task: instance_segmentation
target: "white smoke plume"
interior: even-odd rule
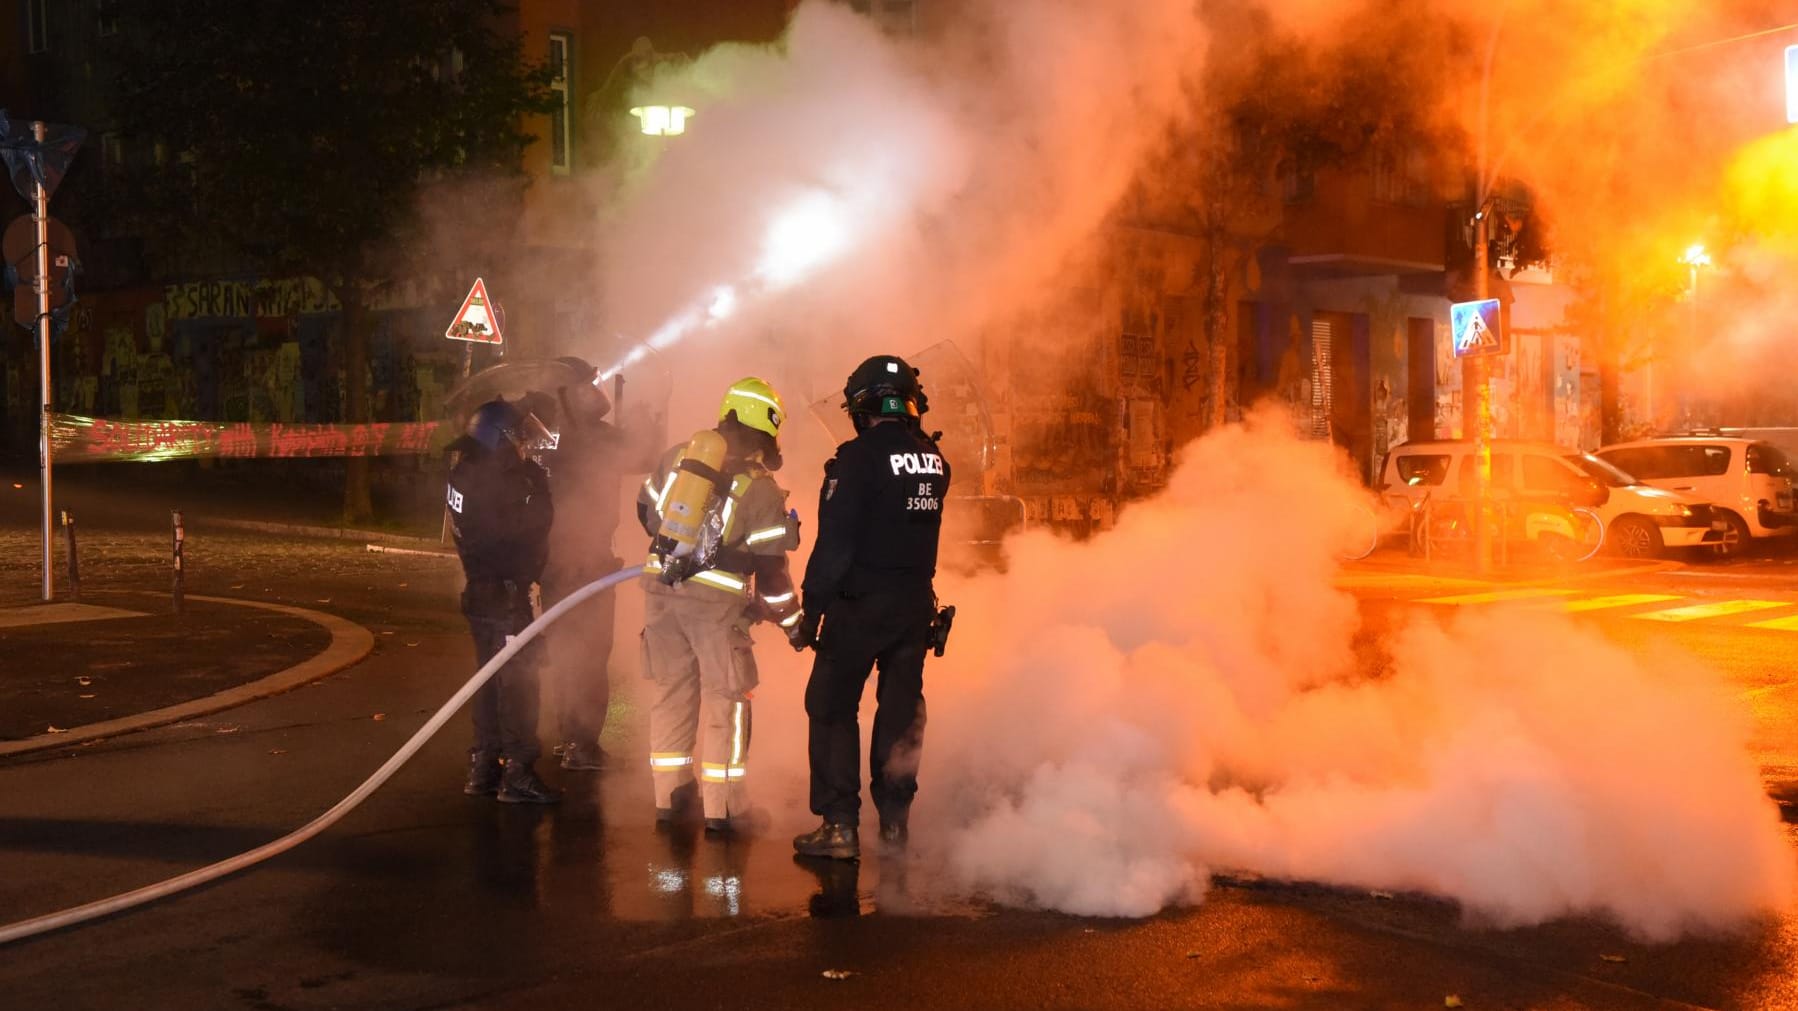
[[[1277,419],[1265,415],[1192,445],[1166,493],[1124,510],[1116,529],[1081,544],[1034,533],[1011,543],[1009,572],[941,589],[970,615],[971,632],[930,669],[931,715],[920,810],[943,836],[947,866],[962,885],[1007,900],[1085,914],[1140,916],[1200,897],[1215,870],[1454,898],[1478,919],[1508,927],[1575,914],[1606,915],[1649,939],[1731,924],[1791,902],[1794,860],[1748,753],[1744,718],[1709,672],[1677,661],[1650,666],[1560,615],[1519,611],[1469,615],[1447,625],[1414,618],[1374,652],[1358,648],[1355,600],[1331,585],[1337,552],[1355,539],[1363,495],[1326,446],[1294,440]]]

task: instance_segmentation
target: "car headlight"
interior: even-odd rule
[[[1691,518],[1694,514],[1694,510],[1690,507],[1685,505],[1681,505],[1677,507],[1678,509],[1678,515],[1684,518]]]

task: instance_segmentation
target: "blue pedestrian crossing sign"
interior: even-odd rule
[[[1500,302],[1497,298],[1451,304],[1451,325],[1455,357],[1476,357],[1502,354],[1505,349],[1501,331]]]
[[[1789,124],[1798,124],[1798,44],[1785,48],[1785,70],[1787,115]]]

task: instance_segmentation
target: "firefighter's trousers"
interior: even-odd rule
[[[705,818],[724,818],[746,810],[745,776],[750,734],[750,695],[758,681],[743,597],[689,582],[670,588],[648,575],[644,580],[646,604],[643,652],[644,673],[654,684],[650,714],[650,759],[657,807],[671,807],[674,790],[698,777]]]

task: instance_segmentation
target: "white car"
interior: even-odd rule
[[[1690,495],[1712,504],[1727,527],[1723,541],[1714,548],[1722,558],[1738,555],[1757,539],[1791,536],[1798,527],[1798,513],[1794,512],[1794,470],[1783,451],[1769,442],[1745,437],[1711,436],[1682,436],[1639,440],[1605,446],[1596,455],[1653,486]]]
[[[1546,443],[1495,439],[1492,445],[1492,485],[1495,495],[1521,499],[1558,500],[1591,507],[1605,523],[1607,549],[1631,557],[1657,557],[1666,548],[1697,547],[1721,542],[1726,530],[1707,503],[1678,492],[1651,487],[1600,459]],[[1406,443],[1390,450],[1382,468],[1381,499],[1396,511],[1420,503],[1427,494],[1437,501],[1463,501],[1471,496],[1474,483],[1472,440],[1434,440]]]

